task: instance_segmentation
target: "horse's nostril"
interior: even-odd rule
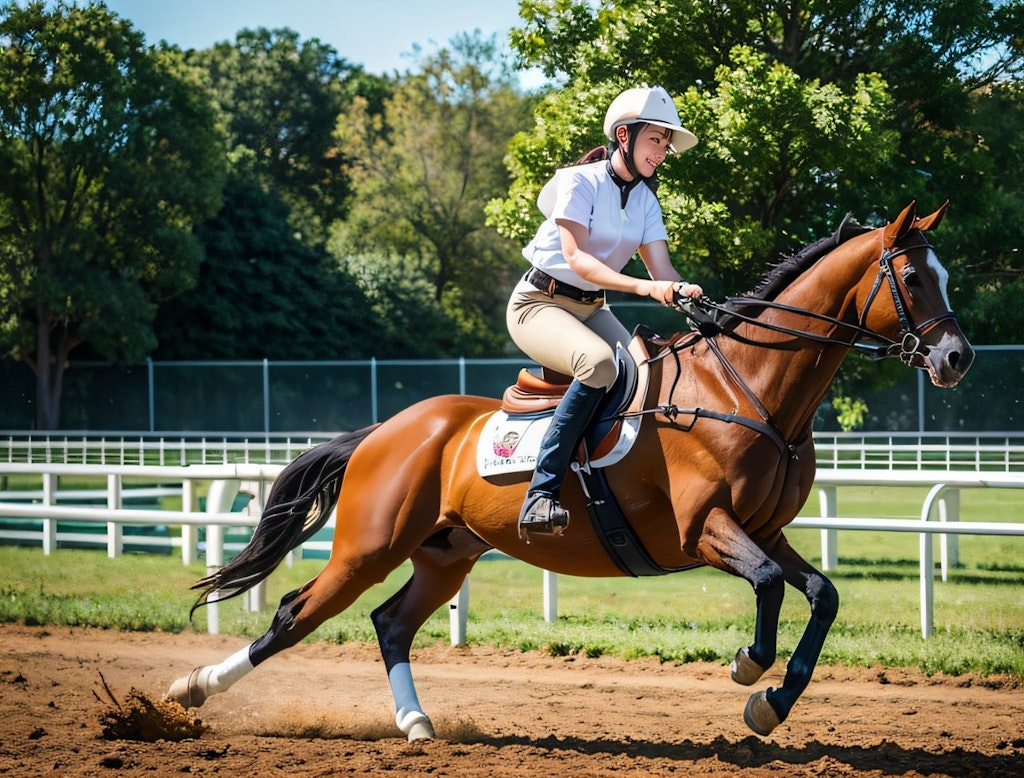
[[[973,363],[975,356],[973,349],[967,345],[963,350],[952,350],[948,353],[947,360],[951,368],[959,372],[961,375],[966,374]]]

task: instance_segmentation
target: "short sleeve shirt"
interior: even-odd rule
[[[621,207],[621,191],[612,179],[608,161],[601,161],[562,169],[557,172],[557,195],[551,215],[541,224],[534,238],[523,251],[523,255],[535,266],[554,278],[582,289],[595,291],[600,288],[583,279],[571,270],[563,254],[556,219],[565,219],[585,226],[589,233],[588,252],[614,270],[621,271],[637,251],[639,246],[668,238],[660,205],[654,193],[643,183],[630,190],[625,208]]]

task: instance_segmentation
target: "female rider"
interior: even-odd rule
[[[629,334],[605,303],[605,290],[628,292],[672,306],[679,297],[698,297],[704,293],[700,285],[685,283],[671,264],[662,212],[655,193],[655,173],[669,151],[683,152],[697,143],[696,137],[681,125],[673,100],[661,86],[628,89],[615,98],[605,114],[604,131],[611,143],[602,155],[588,154],[580,164],[560,170],[545,187],[537,201],[546,218],[522,253],[533,265],[513,290],[507,309],[507,327],[514,342],[531,360],[573,378],[541,443],[535,471],[519,517],[520,537],[527,537],[529,531],[562,534],[569,521],[568,511],[559,505],[559,491],[573,452],[601,399],[616,377],[616,347],[629,341]],[[651,280],[631,277],[620,272],[636,252],[644,263]]]

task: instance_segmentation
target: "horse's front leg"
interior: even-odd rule
[[[697,557],[712,567],[742,578],[750,583],[756,596],[756,617],[753,644],[739,650],[731,667],[732,679],[747,686],[755,683],[776,660],[778,623],[784,596],[785,579],[782,568],[751,540],[733,518],[725,512],[717,509],[709,513],[696,547]]]
[[[785,718],[809,683],[825,640],[838,611],[839,599],[837,590],[829,579],[803,559],[788,543],[780,532],[777,539],[768,551],[779,564],[788,583],[803,592],[810,606],[810,617],[801,638],[788,663],[782,688],[759,693],[750,698],[745,717],[749,726],[760,734],[766,735]],[[772,713],[778,715],[778,722],[772,723]]]

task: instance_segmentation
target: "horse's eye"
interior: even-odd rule
[[[902,269],[901,273],[904,283],[909,287],[921,284],[915,268],[911,265],[907,264]]]

